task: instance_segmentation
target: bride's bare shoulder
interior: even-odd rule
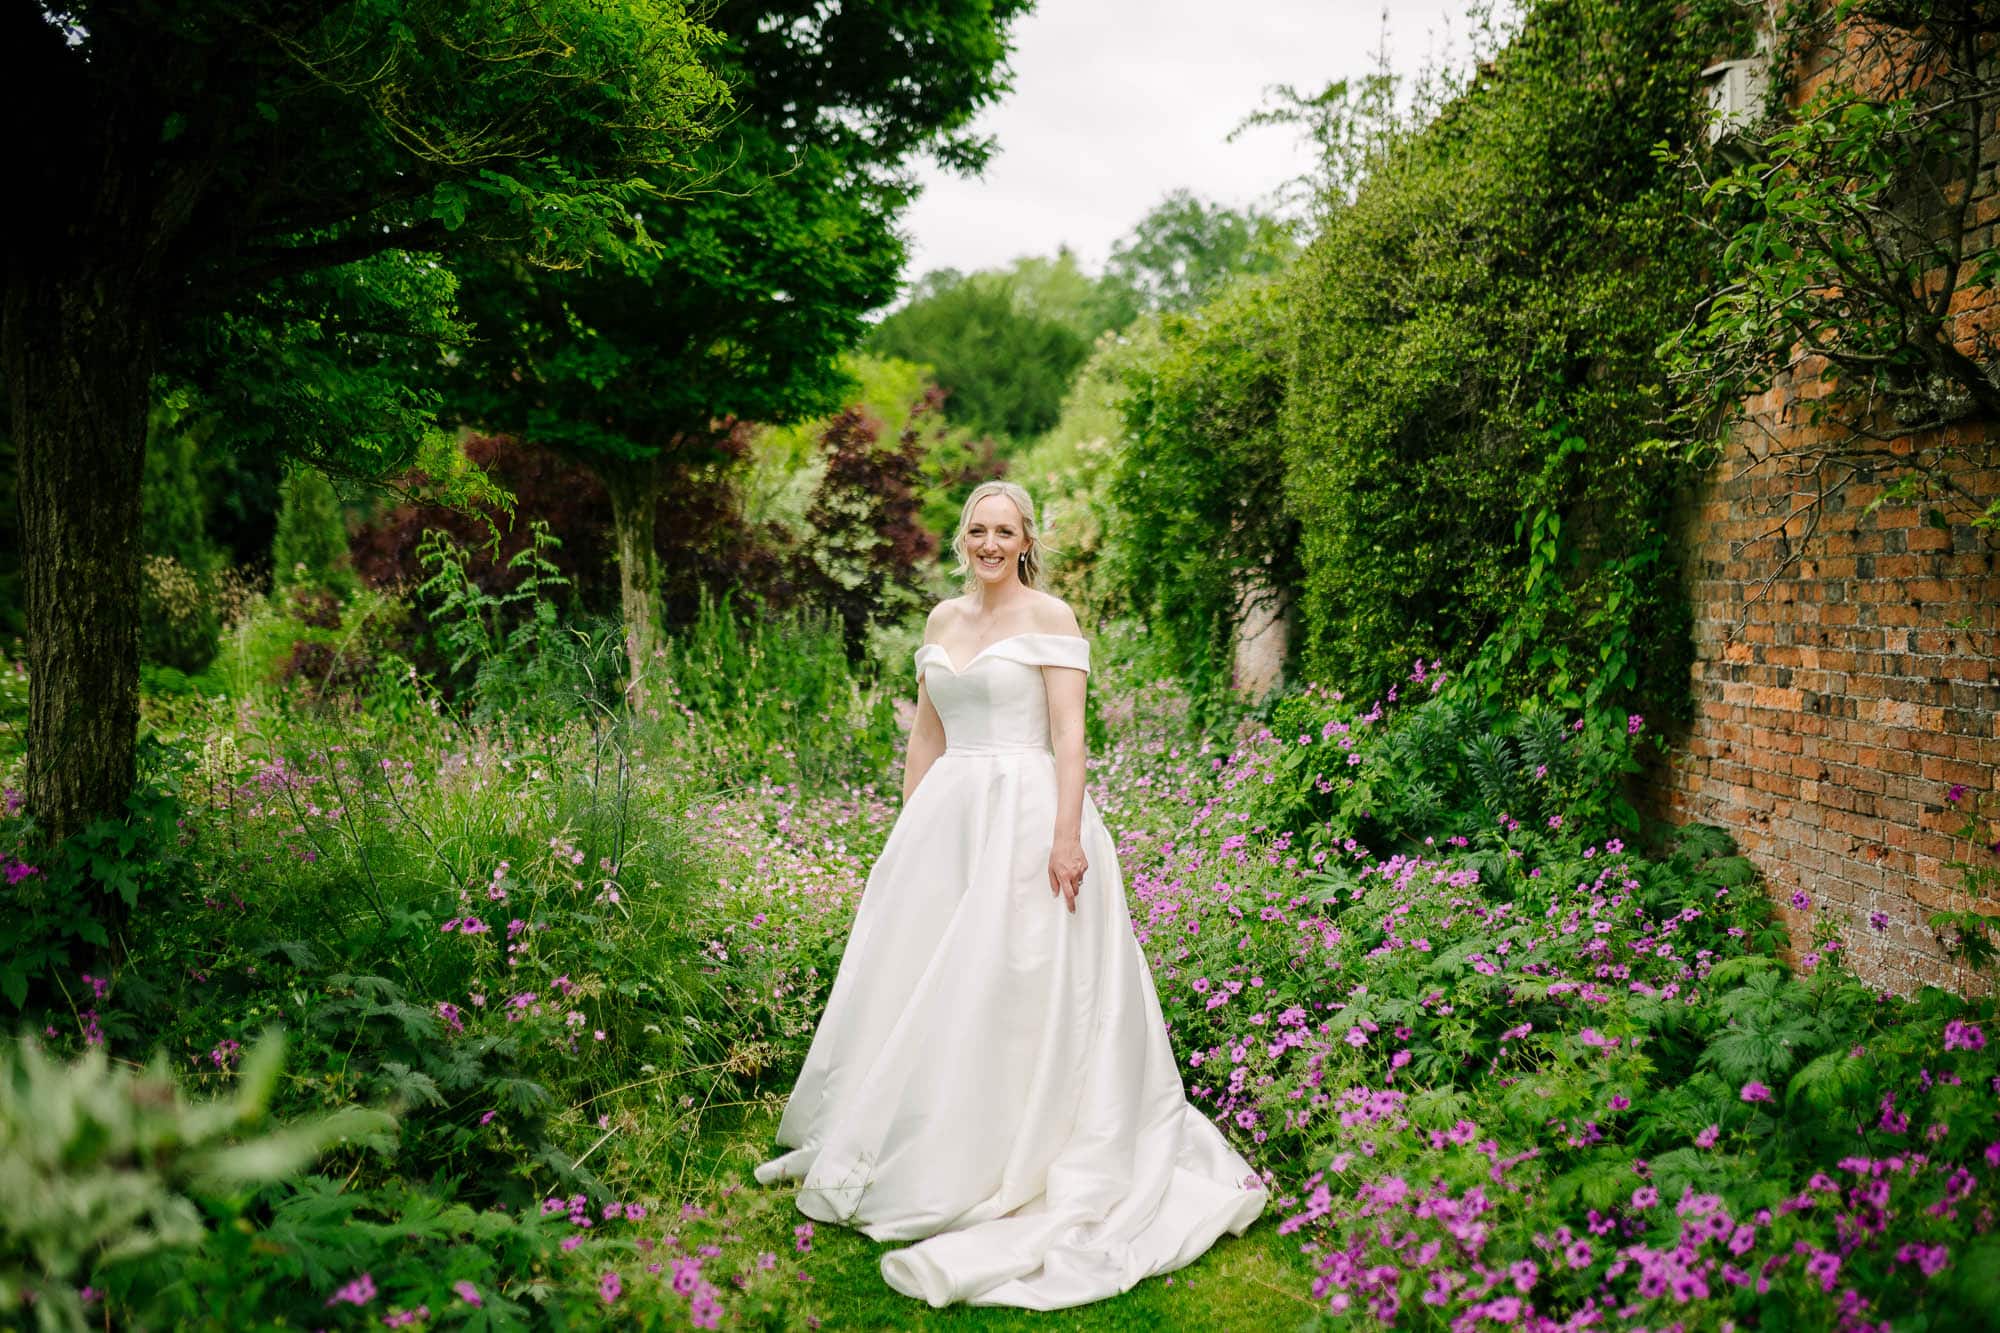
[[[1042,602],[1038,609],[1040,626],[1041,632],[1083,637],[1076,615],[1066,601],[1052,594],[1041,593]]]
[[[936,642],[941,632],[948,630],[955,622],[960,614],[960,598],[954,597],[942,600],[932,608],[927,618],[923,639],[928,643]]]

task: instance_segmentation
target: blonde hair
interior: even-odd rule
[[[1020,512],[1023,533],[1030,544],[1017,561],[1017,570],[1022,583],[1028,587],[1039,588],[1046,571],[1044,552],[1055,548],[1048,547],[1038,523],[1034,503],[1024,488],[1012,481],[995,480],[982,483],[974,488],[963,504],[952,546],[957,562],[953,572],[969,586],[976,580],[966,555],[965,542],[974,506],[985,497],[997,494],[1009,499]]]

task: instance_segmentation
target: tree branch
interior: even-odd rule
[[[358,232],[333,240],[291,247],[256,248],[250,252],[250,262],[228,274],[219,295],[225,298],[278,279],[351,263],[390,251],[440,251],[450,233],[439,221],[431,220],[418,224],[372,232]]]

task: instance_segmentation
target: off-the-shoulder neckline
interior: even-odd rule
[[[1004,643],[1019,639],[1032,637],[1058,639],[1069,639],[1089,643],[1085,636],[1053,632],[1039,632],[1029,631],[1005,636],[990,643],[978,651],[965,668],[958,668],[952,661],[948,650],[938,643],[924,643],[916,652],[921,653],[925,648],[937,650],[948,669],[955,675],[968,670],[989,652]]]

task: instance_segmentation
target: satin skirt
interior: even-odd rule
[[[1132,929],[1114,842],[1087,795],[1080,834],[1088,866],[1073,915],[1047,883],[1055,813],[1055,759],[1044,747],[948,748],[912,794],[871,871],[825,1010],[776,1135],[785,1153],[755,1169],[758,1181],[800,1180],[796,1207],[810,1218],[854,1227],[874,1239],[918,1241],[880,1259],[889,1286],[938,1308],[955,1302],[1055,1310],[1105,1298],[1193,1261],[1226,1232],[1240,1236],[1261,1213],[1268,1194],[1252,1168],[1208,1118],[1187,1102],[1149,969]]]

